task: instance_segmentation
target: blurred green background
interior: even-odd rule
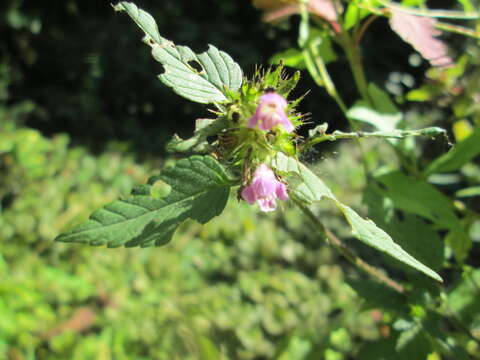
[[[168,160],[163,147],[174,132],[182,136],[191,135],[195,118],[208,116],[205,107],[184,101],[154,78],[162,70],[140,41],[141,34],[125,15],[115,15],[108,1],[70,0],[53,2],[6,0],[0,4],[0,359],[106,359],[305,359],[308,353],[311,359],[349,360],[363,342],[384,337],[388,329],[384,315],[377,310],[367,310],[347,282],[364,278],[311,232],[297,211],[287,206],[276,214],[266,215],[232,198],[225,213],[204,227],[192,222],[184,225],[169,246],[156,249],[105,249],[54,243],[53,238],[63,229],[83,221],[91,211],[120,195],[128,194],[133,185],[143,182]],[[145,0],[137,3],[154,15],[164,36],[201,51],[208,42],[231,54],[249,76],[254,72],[256,64],[266,64],[274,54],[296,44],[296,17],[277,29],[261,22],[261,14],[247,1],[205,0],[201,1]],[[365,41],[367,70],[381,86],[390,83],[392,70],[409,74],[417,83],[421,82],[426,63],[413,68],[407,62],[412,50],[385,32],[386,22],[379,21]],[[317,170],[340,196],[354,206],[360,206],[362,174],[354,148],[329,146],[311,154],[312,159],[323,159]],[[333,102],[304,73],[296,96],[312,90],[300,110],[312,113],[312,125],[327,121],[332,128],[345,128],[345,121]],[[330,67],[348,102],[356,99],[343,61]],[[331,208],[325,205],[324,222],[345,238],[349,232]],[[448,109],[439,109],[425,116],[424,124],[435,122],[450,129]],[[391,93],[398,96],[409,90],[392,86]],[[456,45],[461,52],[467,44],[462,40]],[[375,41],[382,41],[386,46],[373,47]]]

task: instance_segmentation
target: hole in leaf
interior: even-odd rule
[[[213,144],[217,139],[218,137],[215,135],[211,135],[213,136],[208,136],[206,139],[209,144]]]
[[[150,190],[150,194],[153,198],[158,199],[165,197],[169,195],[172,189],[172,187],[166,183],[160,180],[158,180],[152,185]]]
[[[232,119],[235,124],[237,124],[238,123],[240,118],[240,114],[238,112],[234,112],[232,115]]]
[[[160,70],[160,72],[158,74],[160,75],[165,73],[166,71],[163,65],[159,64],[158,63]]]
[[[190,60],[192,61],[188,61],[188,65],[195,71],[198,73],[202,73],[204,71],[203,68],[199,62],[195,60]]]
[[[197,54],[200,54],[204,52],[208,51],[208,45],[200,44],[202,45],[194,44],[188,44],[192,51]]]

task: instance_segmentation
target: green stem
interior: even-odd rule
[[[332,80],[321,55],[318,51],[318,46],[314,41],[308,38],[309,15],[305,4],[305,0],[300,2],[301,18],[299,41],[298,41],[303,53],[307,68],[316,83],[320,86],[325,87],[327,92],[335,101],[348,121],[352,129],[355,131],[359,130],[353,120],[348,115],[348,108],[337,90],[333,81]],[[365,174],[365,178],[368,178],[370,173],[368,163],[365,156],[365,152],[361,143],[357,139],[356,141],[362,155],[362,162]],[[345,35],[345,30],[341,32]]]
[[[354,265],[378,281],[384,284],[398,293],[405,293],[405,289],[402,285],[391,279],[383,272],[379,269],[372,266],[367,263],[359,257],[341,240],[323,225],[308,207],[299,200],[293,198],[293,200],[310,221],[315,230],[333,246],[349,261]]]
[[[369,94],[368,89],[368,82],[367,82],[358,46],[354,40],[350,37],[348,33],[344,31],[341,35],[340,43],[346,53],[347,57],[354,79],[357,88],[364,101],[366,101],[369,106],[373,108],[373,102]]]
[[[348,109],[343,100],[337,91],[336,87],[329,74],[325,64],[315,45],[312,41],[309,41],[303,50],[303,52],[307,68],[317,84],[324,87],[329,95],[334,99],[349,123],[350,127],[355,131],[359,130],[357,126],[354,122],[348,115]],[[368,178],[370,172],[364,149],[358,138],[356,141],[362,155],[362,162],[366,178]]]
[[[325,88],[327,92],[336,102],[342,112],[346,115],[348,109],[343,100],[337,91],[335,86],[329,74],[325,64],[318,50],[318,44],[313,40],[309,38],[309,14],[306,5],[306,0],[302,0],[300,3],[301,21],[299,31],[299,36],[298,43],[302,50],[307,67],[307,68],[317,85]]]
[[[388,138],[401,139],[412,136],[434,136],[444,134],[446,130],[436,127],[431,127],[427,128],[414,130],[396,130],[386,131],[364,132],[363,131],[351,132],[346,133],[338,130],[330,134],[323,133],[309,138],[305,143],[301,145],[302,150],[308,148],[325,141],[335,141],[341,139],[349,139],[372,138]]]
[[[462,26],[444,23],[442,22],[437,22],[435,25],[436,28],[446,31],[470,37],[477,39],[480,39],[480,31],[476,31]]]
[[[303,54],[309,71],[315,82],[320,86],[325,87],[327,92],[335,101],[341,110],[344,114],[346,116],[348,109],[343,100],[339,94],[327,70],[322,58],[317,49],[312,42],[309,42],[303,51]]]

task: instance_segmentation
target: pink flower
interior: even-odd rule
[[[277,180],[273,171],[265,164],[261,164],[255,171],[251,184],[243,189],[241,195],[244,200],[251,204],[258,203],[262,212],[267,212],[274,211],[276,208],[276,199],[287,200],[288,196],[285,184]]]
[[[285,112],[288,103],[287,103],[286,99],[274,92],[268,92],[261,96],[255,114],[250,119],[248,123],[248,127],[253,128],[257,127],[263,130],[269,130],[278,124],[283,125],[287,132],[293,132],[294,127],[288,118]]]
[[[435,28],[436,20],[434,19],[409,14],[395,8],[391,8],[390,26],[403,40],[409,43],[426,59],[430,62],[432,66],[451,66],[453,62],[448,53],[448,48],[443,41],[436,38],[436,36],[440,35],[441,31]]]

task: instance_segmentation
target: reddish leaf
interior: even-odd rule
[[[447,66],[452,64],[452,60],[448,55],[448,49],[444,42],[436,38],[442,32],[435,28],[436,19],[412,15],[396,9],[391,8],[390,26],[402,39],[410,44],[426,59],[430,62],[432,66]]]
[[[263,20],[267,22],[277,21],[300,12],[298,2],[298,0],[253,0],[254,6],[265,10]],[[310,0],[307,5],[307,8],[309,12],[318,16],[329,22],[335,22],[338,18],[334,5],[334,0]]]

